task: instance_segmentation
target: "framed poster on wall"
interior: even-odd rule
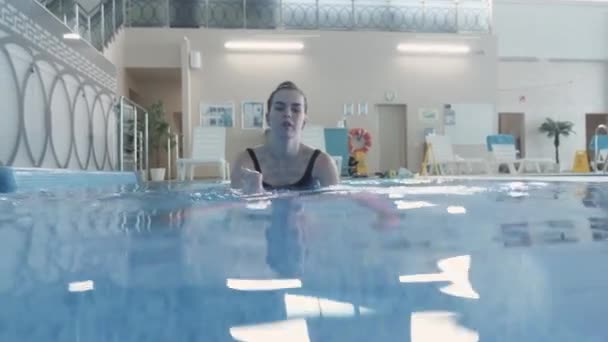
[[[234,127],[234,104],[229,102],[230,103],[216,104],[211,104],[201,103],[200,110],[200,126],[225,127]]]
[[[433,123],[437,122],[439,115],[439,110],[436,108],[420,108],[419,111],[419,119],[421,122],[428,123]]]
[[[242,129],[265,129],[264,106],[265,108],[264,102],[254,101],[244,101],[241,106],[242,124]]]

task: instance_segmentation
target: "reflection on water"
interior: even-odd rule
[[[226,284],[227,287],[235,290],[248,291],[264,291],[285,289],[300,288],[302,287],[302,282],[298,279],[263,279],[259,280],[243,279],[227,279]]]
[[[389,341],[559,341],[607,341],[601,320],[606,314],[608,276],[601,266],[607,260],[608,190],[593,184],[513,183],[441,183],[401,183],[388,187],[380,183],[350,184],[322,194],[277,193],[261,198],[243,198],[224,187],[198,188],[191,186],[114,192],[85,192],[21,194],[0,197],[0,341],[142,341],[190,340]]]
[[[425,274],[405,275],[399,276],[399,281],[403,283],[417,283],[446,282],[450,284],[440,289],[441,292],[457,297],[475,299],[479,299],[479,295],[472,287],[469,280],[470,259],[470,255],[466,255],[439,260],[437,266],[441,272],[429,274]]]
[[[417,312],[412,314],[411,319],[411,342],[439,341],[462,342],[475,342],[479,341],[479,334],[475,331],[465,328],[458,323],[458,314],[451,312]]]

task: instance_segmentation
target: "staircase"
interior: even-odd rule
[[[76,0],[37,0],[40,4],[46,8],[75,32],[80,34],[81,38],[87,41],[98,50],[102,51],[111,43],[118,32],[124,25],[124,21],[126,9],[126,0],[103,0],[95,7],[89,11],[85,10]]]

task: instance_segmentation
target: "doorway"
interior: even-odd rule
[[[397,170],[401,167],[407,167],[407,105],[378,105],[379,123],[379,132],[378,137],[380,156],[380,171],[393,170]]]
[[[519,155],[521,158],[525,157],[525,117],[524,113],[499,113],[499,134],[508,134],[513,136],[515,140],[515,146],[517,151],[519,151]]]

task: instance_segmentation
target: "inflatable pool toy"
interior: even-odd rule
[[[355,171],[353,176],[367,176],[368,170],[366,160],[366,155],[372,145],[371,134],[366,130],[362,128],[352,128],[349,132],[349,148],[350,152],[356,163],[355,167]]]

